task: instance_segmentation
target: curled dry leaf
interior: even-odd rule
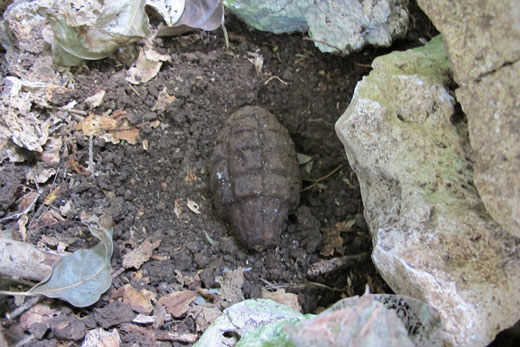
[[[117,120],[108,116],[99,116],[91,113],[88,117],[79,122],[76,128],[77,130],[81,130],[86,136],[98,136],[113,144],[117,144],[122,140],[124,140],[131,144],[136,144],[139,133],[138,129],[130,125],[126,119],[122,120]]]
[[[133,84],[145,83],[149,81],[155,77],[159,71],[164,61],[169,61],[171,60],[170,56],[161,54],[151,49],[141,49],[140,53],[136,62],[136,65],[128,70],[128,75],[126,78],[127,81]]]
[[[162,240],[158,240],[154,242],[150,242],[147,238],[139,247],[131,251],[123,256],[123,268],[130,268],[132,267],[136,269],[140,268],[142,264],[149,260],[152,255],[154,249],[156,249],[160,244]]]

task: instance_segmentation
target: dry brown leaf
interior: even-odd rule
[[[156,102],[152,109],[152,111],[156,111],[163,112],[169,104],[170,104],[175,101],[176,97],[172,95],[172,96],[169,95],[167,91],[167,87],[165,85],[159,94]]]
[[[222,311],[215,305],[204,305],[200,306],[196,306],[191,309],[188,314],[190,316],[194,319],[196,324],[197,332],[202,332],[206,330],[212,322],[222,314]]]
[[[174,292],[162,297],[158,300],[158,304],[163,305],[166,309],[173,317],[178,318],[182,317],[190,308],[190,304],[194,301],[197,296],[197,292],[186,290],[184,291]]]
[[[225,308],[244,299],[242,288],[245,281],[242,268],[233,271],[229,270],[225,271],[222,276],[217,276],[216,281],[220,284],[221,288],[219,291],[218,299],[221,307]]]
[[[352,228],[355,223],[354,219],[348,221],[340,222],[329,228],[323,229],[323,246],[320,252],[321,256],[332,256],[335,252],[341,255],[345,254],[344,253],[344,246],[343,248],[344,241],[342,237],[341,238],[341,233],[352,231]]]
[[[67,169],[72,170],[79,174],[83,176],[90,176],[91,173],[82,165],[76,161],[70,158],[69,158],[66,164]]]
[[[162,240],[158,240],[154,242],[150,242],[147,238],[139,247],[131,251],[123,256],[123,267],[126,268],[134,267],[135,269],[139,269],[143,263],[149,260],[152,254],[153,250],[157,248],[160,244]]]
[[[123,303],[131,307],[135,312],[145,314],[149,314],[153,311],[153,306],[151,301],[155,298],[155,295],[151,296],[150,294],[151,292],[144,289],[138,291],[129,284],[127,284],[117,290],[112,296],[114,298],[123,297]]]
[[[160,69],[164,61],[171,61],[170,55],[163,55],[151,49],[141,49],[141,50],[137,59],[135,67],[130,68],[128,71],[128,75],[126,78],[127,81],[133,84],[145,83],[152,79],[156,76]]]
[[[302,312],[302,309],[298,301],[298,296],[293,293],[286,293],[284,288],[278,288],[275,292],[271,292],[262,287],[262,298],[270,299],[279,303],[290,307],[298,312]]]
[[[113,117],[107,116],[101,116],[91,113],[88,117],[79,122],[76,128],[77,130],[81,130],[86,136],[97,136],[102,138],[108,142],[115,144],[117,144],[122,140],[124,140],[131,144],[136,144],[139,133],[138,129],[132,126],[126,119],[122,120],[118,120]],[[116,114],[120,116],[120,113]]]
[[[86,103],[89,107],[89,109],[92,109],[97,107],[101,105],[102,103],[106,92],[104,90],[100,90],[95,94],[85,99],[85,105]]]

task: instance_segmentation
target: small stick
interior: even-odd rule
[[[341,164],[329,173],[326,175],[315,180],[314,183],[302,189],[301,192],[303,192],[313,188],[314,187],[320,182],[328,178],[334,174],[344,166],[345,166],[345,164]]]
[[[10,313],[6,313],[6,318],[7,320],[11,320],[15,318],[38,303],[41,299],[41,296],[36,296],[27,302],[23,304]]]
[[[92,135],[90,136],[89,137],[89,152],[88,166],[87,171],[89,171],[92,177],[94,176],[94,172],[95,168],[94,169],[93,150],[93,135]]]
[[[276,76],[272,76],[264,82],[264,85],[266,85],[271,81],[274,79],[278,80],[279,81],[283,84],[287,86],[289,83],[281,79],[280,77]]]

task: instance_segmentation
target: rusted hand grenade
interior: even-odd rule
[[[286,128],[281,125],[274,115],[261,107],[247,106],[238,110],[227,119],[223,128],[217,137],[211,160],[210,184],[214,195],[214,203],[219,214],[230,222],[240,242],[249,249],[260,250],[278,245],[281,232],[285,229],[288,214],[294,211],[299,203],[299,193],[301,184],[295,146]]]

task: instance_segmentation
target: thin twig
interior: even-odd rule
[[[35,220],[35,218],[37,223],[41,217],[42,216],[50,209],[50,205],[46,207],[46,209],[43,213],[39,214],[40,210],[42,209],[44,205],[42,203],[38,209],[35,213],[33,217],[29,223],[28,222],[27,228],[30,228]],[[59,175],[59,166],[56,170],[53,181],[51,185],[51,192],[52,192],[56,185],[55,186],[57,178]],[[41,191],[40,194],[41,196]]]
[[[342,168],[346,164],[341,164],[329,173],[326,175],[315,180],[314,183],[302,189],[301,192],[303,192],[313,188],[314,187],[320,182],[328,178],[334,174]]]
[[[20,306],[10,313],[6,313],[6,318],[7,320],[11,320],[15,318],[29,309],[35,305],[42,299],[41,296],[37,296],[27,302],[24,303]]]
[[[17,343],[14,347],[20,347],[26,345],[31,341],[35,339],[35,337],[34,335],[30,335],[25,338]]]
[[[91,177],[94,177],[94,173],[95,167],[94,169],[93,150],[93,135],[92,135],[90,136],[89,137],[89,151],[88,153],[89,155],[87,171],[89,171],[91,175]]]
[[[225,48],[228,49],[229,49],[230,45],[229,40],[229,36],[226,28],[224,24],[224,18],[222,21],[221,27],[223,31],[225,42]]]
[[[84,117],[88,115],[88,112],[80,110],[73,109],[69,109],[65,107],[59,107],[48,105],[42,105],[46,108],[58,111],[68,112],[76,115],[83,116],[85,116]]]
[[[272,76],[264,82],[264,85],[266,85],[271,81],[274,79],[275,79],[281,82],[282,84],[287,86],[289,83],[281,79],[280,77],[276,76]]]

